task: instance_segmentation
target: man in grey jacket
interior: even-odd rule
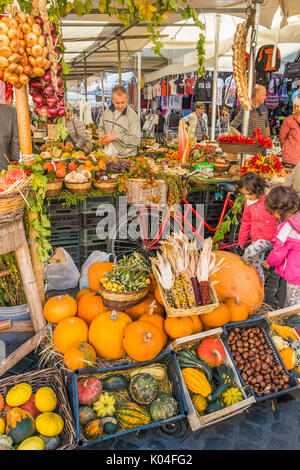
[[[15,108],[7,104],[2,104],[0,107],[0,172],[7,167],[8,163],[4,155],[11,161],[18,161],[20,156],[20,149],[18,128],[17,117],[17,113]]]
[[[141,139],[141,134],[140,119],[134,110],[128,106],[128,95],[125,89],[121,85],[117,85],[112,91],[112,105],[104,111],[99,127],[99,137],[100,139],[105,136],[105,147],[113,150],[115,154],[117,153],[119,157],[124,157],[135,156],[137,153],[137,147],[140,143]]]

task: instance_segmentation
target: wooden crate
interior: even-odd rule
[[[225,153],[238,154],[247,154],[252,155],[261,154],[265,149],[266,148],[258,145],[247,144],[231,143],[220,143],[222,150]]]
[[[244,397],[243,401],[227,407],[216,412],[205,415],[199,415],[194,406],[189,392],[187,388],[183,377],[180,370],[184,392],[188,407],[188,420],[192,431],[196,431],[210,425],[218,423],[226,419],[236,415],[244,411],[255,403],[255,398],[252,396],[248,398],[243,389],[235,367],[221,339],[224,348],[226,356],[225,364],[233,370],[234,376],[234,384],[241,390]],[[180,350],[180,349],[192,347],[204,338],[213,336],[220,337],[223,332],[223,328],[217,328],[212,330],[211,330],[186,337],[175,340],[167,348],[175,351],[176,352]]]

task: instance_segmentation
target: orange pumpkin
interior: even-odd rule
[[[199,315],[194,315],[196,316],[191,316],[189,317],[193,323],[194,329],[192,334],[196,334],[202,332],[203,330],[203,326]]]
[[[163,306],[163,302],[161,297],[158,285],[157,285],[154,290],[154,295],[158,303]]]
[[[157,282],[153,274],[153,273],[150,274],[151,282],[150,289],[150,293],[154,294],[155,290],[157,286]]]
[[[231,315],[230,323],[231,322],[238,322],[247,320],[248,316],[248,308],[246,304],[240,303],[238,298],[230,298],[232,299],[228,299],[223,303],[229,308]]]
[[[148,322],[138,320],[138,321],[133,322],[125,328],[123,341],[123,345],[127,354],[135,361],[145,361],[152,360],[163,348],[163,344],[164,342],[162,333],[156,326]]]
[[[214,286],[217,294],[220,300],[224,301],[229,298],[233,298],[238,297],[241,303],[246,304],[250,315],[261,307],[264,297],[264,287],[260,275],[254,266],[239,256],[228,251],[213,251],[216,256],[216,264],[224,257],[223,267],[209,278],[212,281],[218,281]]]
[[[106,273],[110,272],[115,265],[113,263],[107,262],[95,262],[89,267],[88,272],[88,281],[90,289],[94,291],[98,291],[99,289],[99,284],[101,279],[105,277],[105,273]]]
[[[81,297],[88,293],[92,292],[91,289],[87,288],[84,288],[82,289],[78,292],[76,296],[76,300],[79,301]]]
[[[105,312],[106,310],[101,297],[99,293],[95,292],[90,292],[81,297],[78,303],[78,317],[82,318],[89,326],[93,319],[101,313]]]
[[[130,308],[126,309],[125,310],[125,311],[134,321],[137,320],[143,315],[147,313],[152,309],[153,309],[153,313],[156,313],[162,316],[163,316],[164,312],[164,310],[162,306],[157,302],[155,298],[152,294],[148,294],[146,298],[143,301],[136,305]]]
[[[189,336],[193,334],[194,330],[194,324],[190,317],[167,317],[164,322],[164,327],[167,334],[169,336],[174,339],[186,336]]]
[[[206,330],[223,326],[231,321],[231,314],[229,309],[224,303],[220,303],[218,307],[211,312],[207,314],[202,314],[201,316],[201,320]]]
[[[164,342],[163,346],[164,348],[167,342],[167,336],[164,330],[164,318],[159,314],[155,313],[151,310],[147,313],[141,316],[139,320],[148,322],[152,324],[158,328],[162,334]]]
[[[89,330],[89,343],[92,344],[96,351],[98,356],[103,358],[112,360],[115,359],[121,359],[125,354],[125,350],[123,346],[123,340],[124,330],[133,320],[124,312],[119,312],[115,311],[107,311],[97,316],[91,323]]]
[[[52,297],[45,303],[44,308],[44,315],[47,320],[52,323],[57,323],[65,318],[75,316],[77,312],[77,304],[76,300],[72,297],[66,294],[67,295],[61,295]]]
[[[96,360],[96,353],[92,345],[85,343],[79,342],[74,344],[69,348],[67,350],[64,355],[64,362],[70,370],[76,370],[76,369],[92,367]]]
[[[54,330],[53,335],[53,341],[55,346],[57,350],[63,354],[75,343],[82,342],[84,343],[88,341],[88,326],[81,318],[75,317],[70,317],[62,320],[57,324]]]

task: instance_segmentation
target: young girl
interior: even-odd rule
[[[245,202],[238,242],[242,248],[250,238],[251,243],[244,252],[243,258],[251,263],[255,266],[264,282],[263,260],[266,252],[273,247],[271,241],[276,232],[278,223],[276,217],[268,213],[264,204],[266,197],[266,191],[267,185],[264,179],[255,172],[246,172],[239,180],[238,187],[241,193],[245,195]]]
[[[284,186],[275,186],[266,197],[265,204],[267,211],[283,222],[279,226],[276,234],[272,241],[273,248],[267,259],[264,263],[264,267],[276,266],[275,272],[277,273],[287,281],[287,291],[285,307],[300,304],[300,200],[295,190]]]

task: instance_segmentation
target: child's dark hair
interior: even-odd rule
[[[267,182],[261,176],[254,172],[250,171],[242,175],[237,185],[237,189],[240,190],[244,188],[245,189],[251,194],[254,194],[259,198],[264,194],[267,187]]]
[[[264,203],[267,211],[272,215],[278,210],[281,220],[284,220],[288,213],[295,214],[300,211],[300,200],[295,190],[286,186],[278,185],[271,190],[267,196]]]

